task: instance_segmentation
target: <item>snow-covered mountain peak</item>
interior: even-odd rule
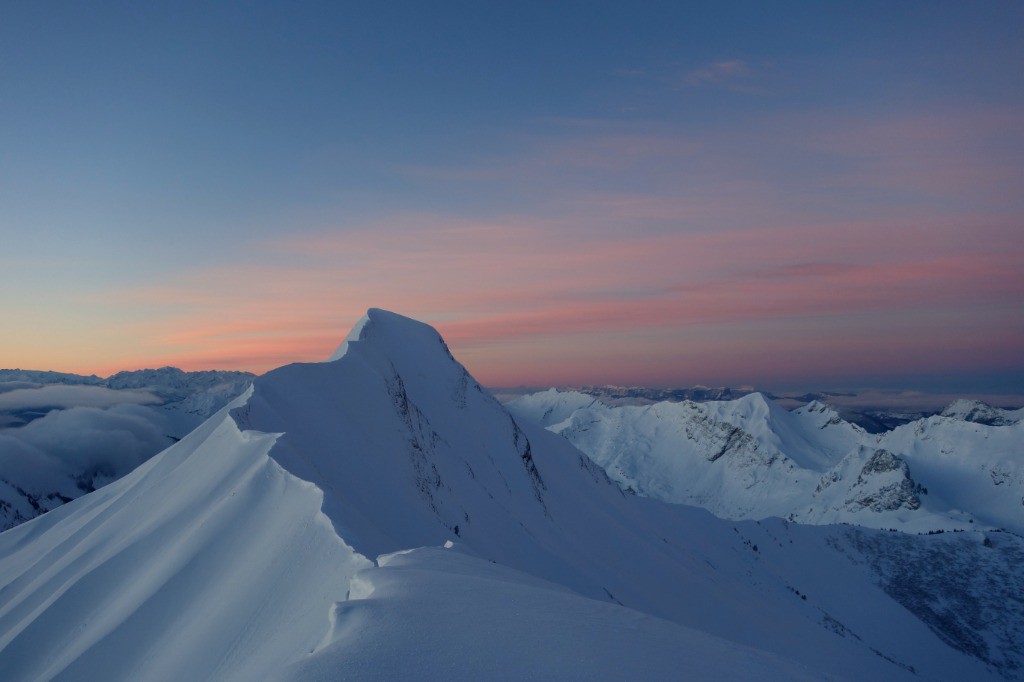
[[[859,442],[868,439],[868,434],[862,427],[845,420],[835,408],[828,404],[817,400],[812,401],[798,408],[792,412],[800,421],[821,431],[830,431],[836,434],[844,434],[840,437],[847,442]]]
[[[755,392],[731,401],[715,401],[720,405],[724,406],[728,404],[736,416],[748,420],[772,419],[778,411],[784,411],[762,393]]]
[[[849,429],[841,429],[835,432],[823,430],[833,416],[821,411],[810,414],[810,419],[802,419],[803,415],[788,412],[763,393],[753,393],[735,400],[710,402],[701,404],[713,420],[728,423],[740,428],[753,437],[763,448],[781,453],[804,468],[823,471],[834,465],[849,449],[856,440],[858,434],[848,433]],[[816,428],[807,429],[808,421],[815,422]],[[838,419],[837,423],[848,428],[852,426]],[[825,423],[818,424],[822,416],[826,417]]]
[[[478,385],[470,378],[462,365],[455,360],[439,333],[431,326],[408,317],[378,308],[371,308],[356,324],[328,362],[336,362],[348,357],[357,362],[364,363],[383,376],[398,376],[406,391],[417,393],[436,393],[441,385],[460,394],[471,388],[482,393]],[[463,395],[457,402],[466,403]],[[492,401],[488,393],[488,402]]]
[[[821,415],[827,420],[831,421],[841,419],[837,411],[826,403],[815,399],[798,408],[793,412],[808,415],[816,414]]]
[[[597,397],[577,391],[560,391],[554,388],[544,391],[519,397],[514,402],[530,414],[535,420],[546,428],[563,422],[578,410],[588,408],[597,408],[603,405]]]
[[[343,345],[348,344],[349,353],[354,348],[366,359],[385,360],[402,374],[413,376],[462,374],[466,371],[452,356],[440,334],[431,326],[413,319],[381,309],[371,308],[352,330]]]
[[[846,518],[856,521],[864,518],[862,511],[878,514],[897,513],[897,519],[902,510],[913,512],[921,507],[921,500],[918,495],[923,489],[912,479],[907,462],[886,449],[863,446],[848,456],[834,468],[823,476],[814,494],[826,509],[841,510],[853,515]],[[845,480],[848,485],[834,485]]]
[[[134,387],[139,386],[144,386],[146,381],[152,381],[157,378],[163,379],[176,377],[179,378],[184,377],[186,373],[182,370],[178,368],[170,366],[164,366],[159,368],[150,368],[134,371],[127,370],[118,372],[107,378],[106,382],[117,383],[130,378]]]
[[[401,333],[402,329],[411,330],[421,326],[433,331],[430,327],[413,319],[381,308],[370,308],[365,315],[361,316],[338,347],[326,360],[330,363],[344,356],[348,350],[349,344],[361,340],[365,334],[380,334],[381,329],[390,330],[390,334]],[[387,330],[383,333],[387,335]]]
[[[1024,418],[1024,410],[1007,410],[994,407],[980,400],[959,399],[954,401],[941,412],[940,416],[967,422],[972,422],[992,426],[1006,426],[1016,424]]]
[[[704,411],[717,421],[723,421],[743,429],[764,444],[776,445],[774,441],[775,425],[780,419],[786,420],[786,413],[761,393],[752,393],[735,400],[712,401],[694,405]]]
[[[272,371],[255,380],[252,398],[232,414],[243,429],[284,434],[270,455],[289,471],[325,491],[325,512],[355,549],[368,557],[409,547],[438,545],[457,536],[468,542],[487,535],[522,535],[521,527],[505,510],[521,506],[533,516],[544,517],[544,483],[533,462],[530,441],[500,404],[452,356],[439,334],[430,326],[384,310],[370,309],[329,363],[296,363]]]

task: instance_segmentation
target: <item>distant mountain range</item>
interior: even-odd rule
[[[609,405],[590,394],[552,390],[520,397],[506,405],[518,419],[533,421],[564,437],[602,466],[611,478],[630,491],[664,501],[702,506],[721,517],[762,519],[773,515],[805,523],[847,523],[920,532],[976,528],[1008,528],[1024,534],[1024,464],[1021,447],[1024,442],[1024,410],[1001,410],[976,401],[956,401],[938,415],[917,420],[876,435],[846,421],[830,406],[815,400],[789,413],[758,392],[733,401],[665,402],[643,405]]]
[[[827,404],[846,421],[859,426],[870,433],[881,433],[917,420],[942,413],[942,407],[925,410],[895,406],[901,402],[899,392],[895,396],[887,396],[882,392],[874,392],[874,398],[866,399],[853,391],[824,391],[796,394],[761,391],[749,386],[735,387],[714,387],[698,386],[675,388],[655,388],[636,386],[561,386],[556,389],[563,392],[578,392],[600,399],[602,403],[613,406],[626,405],[644,405],[660,402],[701,402],[734,400],[756,392],[790,410],[813,401]],[[505,402],[547,389],[545,388],[493,388],[496,395]],[[957,399],[952,402],[967,405],[978,404],[989,410],[1000,410],[980,401]],[[980,413],[969,420],[985,423],[985,417]],[[925,398],[934,405],[935,398],[920,393],[919,402]],[[864,406],[854,408],[847,405],[848,400]]]
[[[44,371],[13,369],[0,369],[0,392],[31,389],[54,385],[99,387],[115,390],[143,391],[156,396],[158,404],[170,412],[196,417],[179,419],[180,426],[186,430],[173,436],[179,438],[243,391],[256,375],[248,372],[215,370],[186,372],[174,367],[119,372],[106,378],[96,376]],[[29,421],[46,413],[47,408],[59,408],[59,406],[36,406],[29,416]]]

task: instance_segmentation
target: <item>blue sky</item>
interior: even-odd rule
[[[486,381],[850,385],[866,377],[878,384],[1013,391],[1024,383],[1024,286],[1014,268],[1024,254],[1024,86],[1024,10],[1019,3],[521,3],[180,4],[146,8],[128,3],[33,3],[6,7],[0,27],[0,227],[8,257],[0,276],[13,329],[0,344],[0,364],[101,372],[164,363],[256,369],[324,356],[367,306],[384,306],[437,324],[473,371]]]

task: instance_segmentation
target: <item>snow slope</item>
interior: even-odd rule
[[[584,598],[562,587],[460,552],[434,548],[423,548],[379,557],[379,567],[358,574],[348,601],[335,606],[328,638],[313,654],[287,670],[286,680],[374,679],[539,679],[711,679],[744,681],[752,679],[812,680],[821,678],[805,667],[765,653],[609,603]],[[401,655],[382,657],[378,649],[386,642],[401,642]]]
[[[843,527],[805,527],[780,520],[729,522],[698,509],[623,494],[584,454],[540,426],[520,425],[454,360],[433,328],[384,311],[371,310],[330,362],[289,365],[256,379],[251,390],[182,440],[119,481],[0,535],[0,669],[14,679],[314,679],[396,675],[432,679],[563,677],[608,679],[634,675],[674,679],[687,671],[700,678],[759,679],[980,679],[1013,674],[1023,647],[1019,612],[986,612],[988,601],[1009,604],[1019,592],[1020,538],[963,533],[952,551],[961,560],[984,568],[979,580],[945,588],[947,564],[921,567],[916,590],[901,589],[900,566],[951,544],[942,536],[916,537]],[[985,617],[965,620],[947,611],[949,593]]]
[[[929,489],[926,498],[944,507],[968,513],[982,523],[1024,533],[1024,421],[1016,421],[1003,425],[988,425],[953,417],[933,416],[899,427],[879,437],[879,446],[899,454],[910,465],[916,479]]]
[[[590,456],[627,490],[668,502],[696,504],[726,518],[762,518],[778,516],[807,523],[847,523],[920,532],[1000,526],[1024,533],[1024,450],[1024,425],[1000,410],[998,426],[964,420],[980,411],[974,403],[966,410],[951,406],[951,416],[926,418],[881,434],[870,434],[840,418],[830,406],[814,401],[790,413],[757,393],[733,401],[662,403],[645,406],[610,406],[579,393],[550,391],[520,397],[506,405],[513,414],[559,433]]]

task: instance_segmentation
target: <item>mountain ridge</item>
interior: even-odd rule
[[[973,652],[950,633],[984,636],[1011,623],[998,618],[985,627],[942,615],[929,623],[899,600],[932,604],[933,592],[904,594],[884,587],[892,569],[871,557],[920,555],[944,540],[838,527],[807,527],[783,520],[726,522],[702,510],[626,495],[580,451],[540,426],[519,423],[454,360],[438,334],[423,324],[374,310],[334,362],[291,364],[257,379],[251,388],[186,437],[121,480],[0,535],[0,667],[16,676],[127,679],[138,676],[319,679],[332,674],[365,674],[423,662],[432,678],[463,677],[501,659],[510,678],[542,668],[605,678],[607,658],[563,660],[576,644],[599,657],[602,650],[618,652],[619,663],[661,675],[688,668],[726,679],[746,679],[756,669],[777,680],[846,673],[860,679],[981,678],[1014,670],[1019,631]],[[1001,566],[1015,556],[1018,539],[1000,538],[988,549],[974,532],[957,552]],[[511,659],[503,650],[500,622],[518,626]],[[1000,598],[1018,587],[1011,576],[985,588]],[[452,599],[448,613],[472,615],[446,621],[425,615]],[[969,601],[979,588],[972,583],[961,589]],[[442,657],[437,652],[461,652],[461,660]]]
[[[582,394],[549,390],[512,400],[507,407],[520,418],[533,421],[567,438],[607,470],[608,474],[627,489],[668,502],[698,504],[726,518],[761,518],[777,516],[808,523],[848,522],[879,528],[894,527],[915,532],[971,529],[975,525],[1024,532],[1020,503],[1024,496],[1024,464],[1016,454],[1023,424],[1010,418],[998,427],[956,416],[932,416],[880,434],[871,434],[841,418],[836,410],[816,400],[788,413],[757,392],[732,401],[660,403],[644,406],[608,405]],[[985,414],[1001,414],[995,407]]]

